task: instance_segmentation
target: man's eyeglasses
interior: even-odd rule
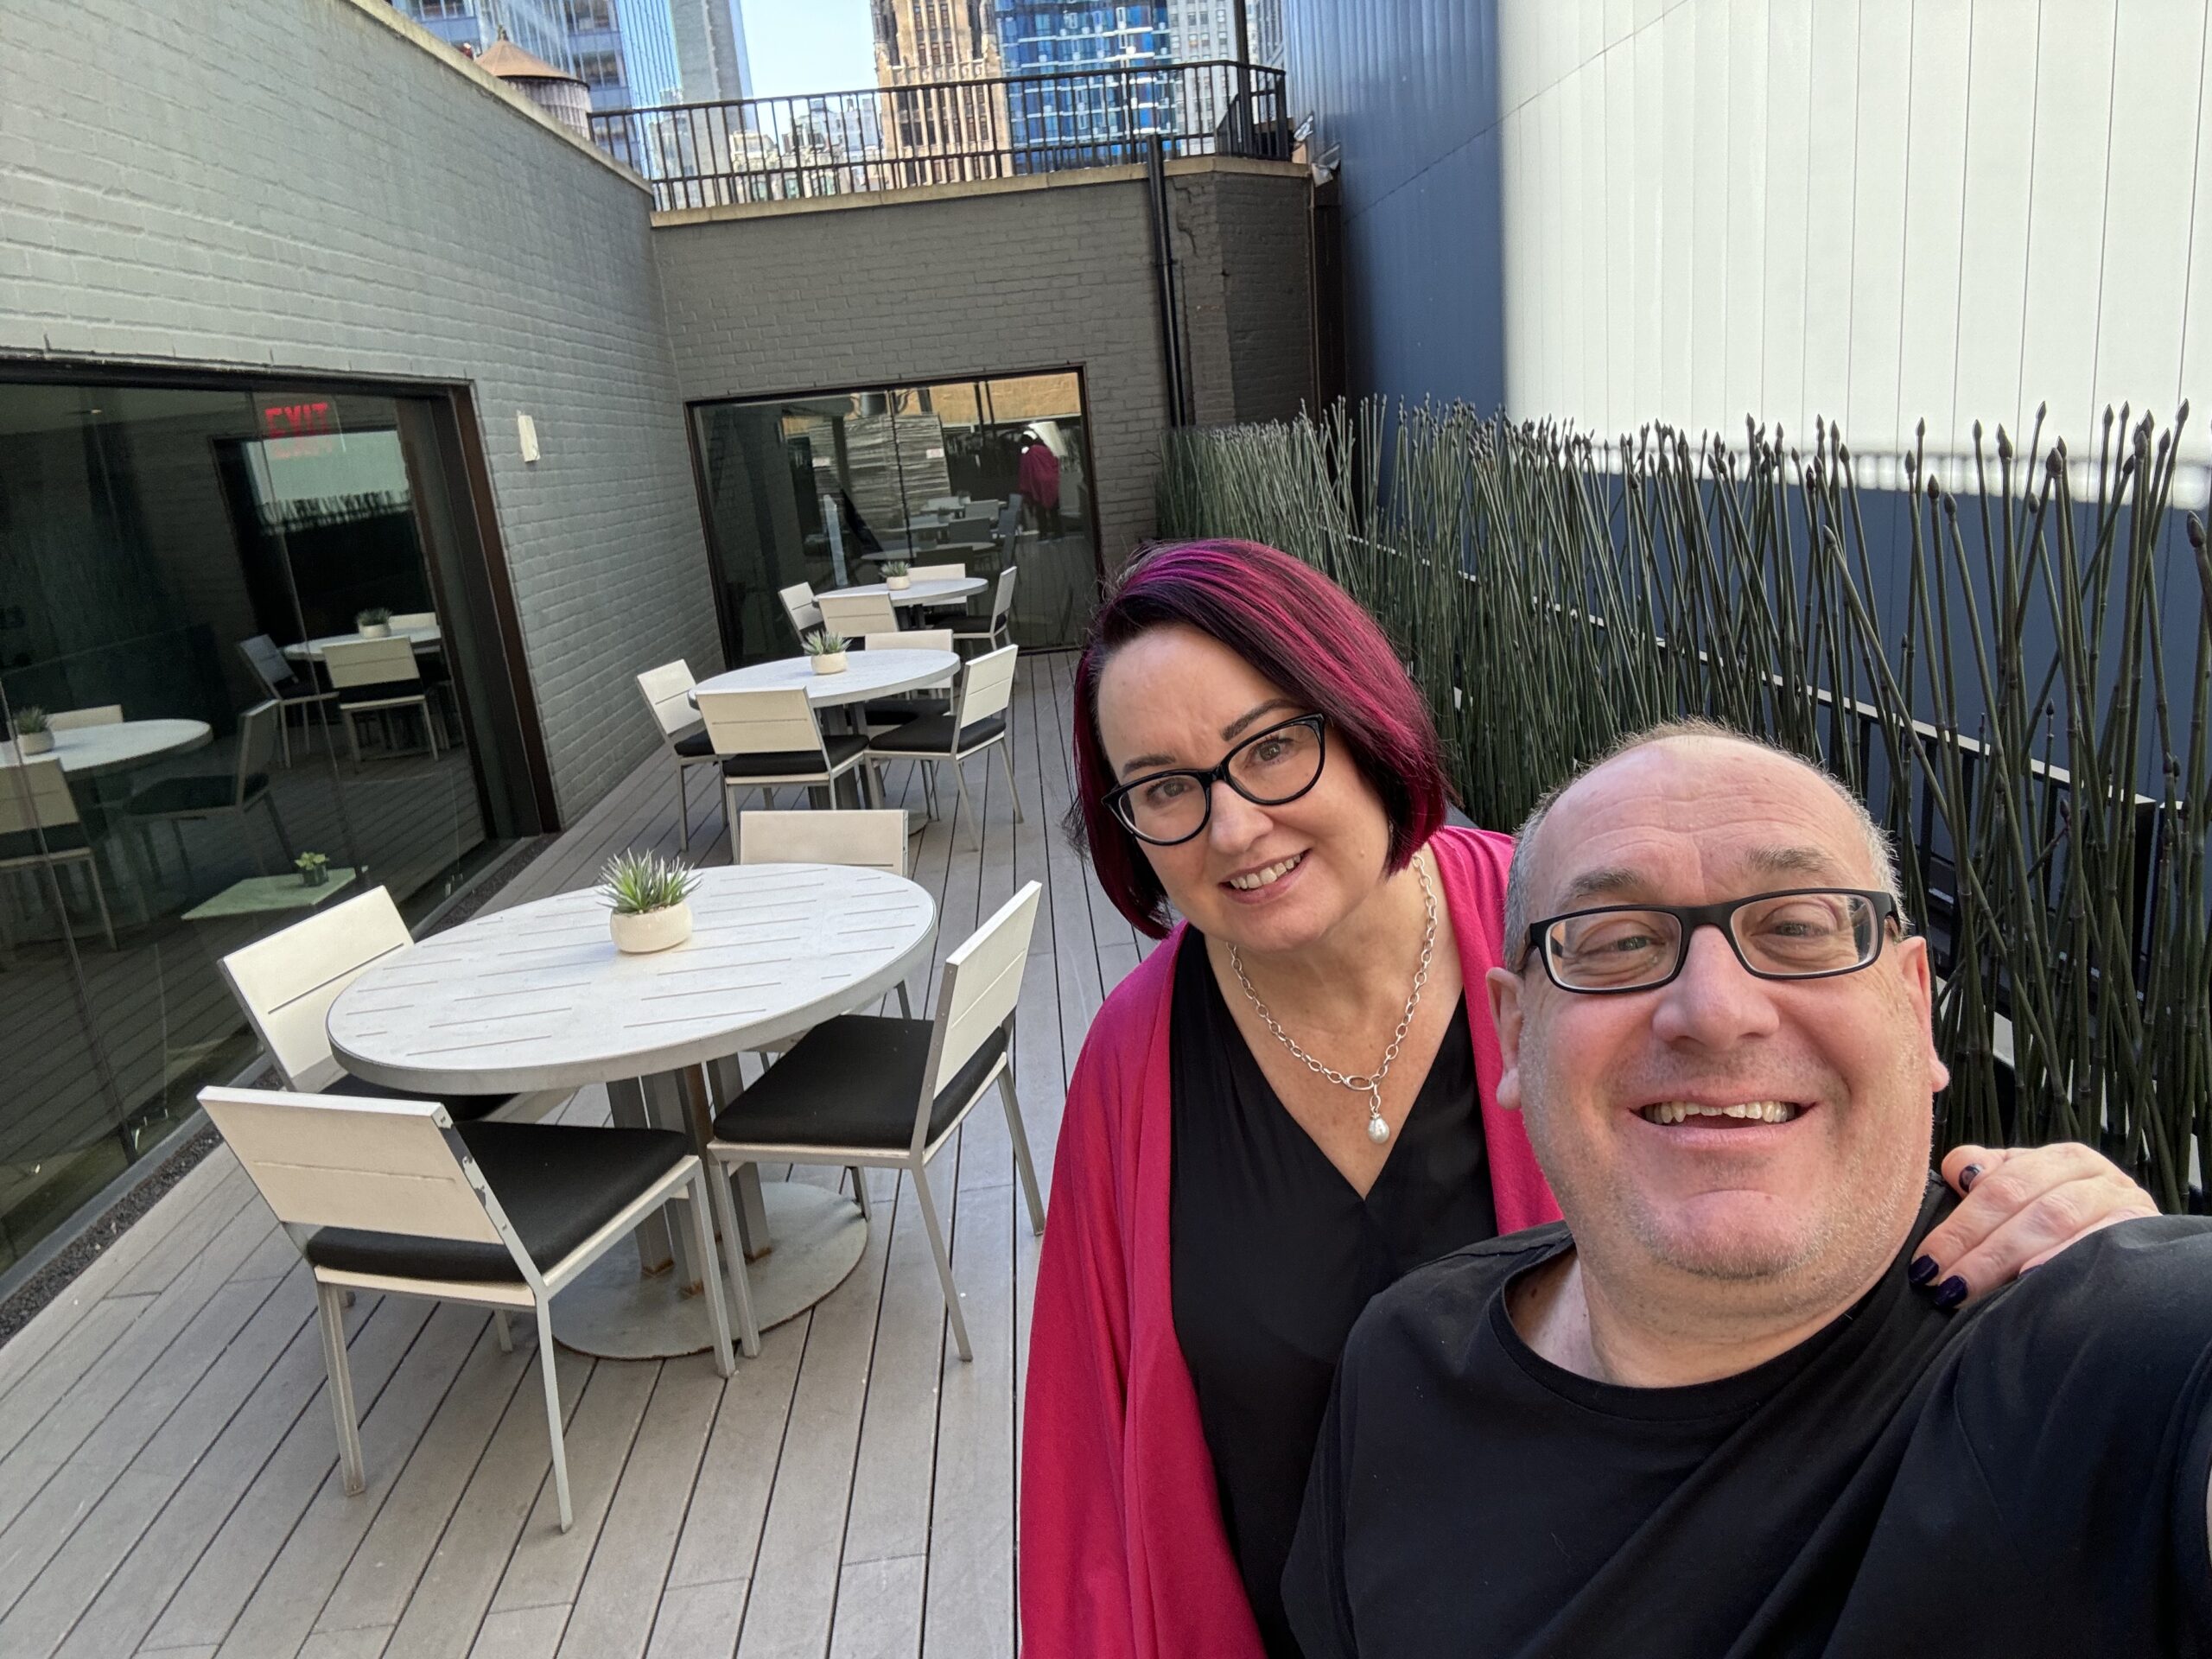
[[[1313,714],[1287,720],[1241,741],[1211,769],[1180,769],[1151,773],[1108,791],[1103,804],[1134,836],[1150,845],[1177,845],[1199,835],[1210,821],[1214,783],[1224,782],[1245,798],[1263,807],[1284,804],[1308,792],[1319,779],[1325,761],[1326,715]]]
[[[1528,928],[1527,950],[1541,957],[1551,982],[1569,992],[1601,995],[1648,990],[1670,984],[1681,972],[1691,936],[1701,925],[1719,928],[1746,973],[1769,980],[1815,979],[1858,972],[1876,962],[1891,923],[1902,938],[1906,926],[1897,900],[1885,892],[1808,887],[1770,893],[1700,906],[1611,906],[1573,912],[1534,923]]]

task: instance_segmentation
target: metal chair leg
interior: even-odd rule
[[[1000,753],[1007,779],[1015,822],[1021,823],[1025,821],[1011,760],[1010,746],[1002,741],[995,746]]]
[[[714,1172],[711,1161],[702,1159],[693,1173],[690,1184],[692,1211],[698,1249],[702,1292],[707,1300],[714,1339],[714,1353],[718,1373],[727,1378],[734,1372],[730,1332],[722,1287],[723,1278],[715,1240],[715,1221],[710,1215],[706,1181]]]
[[[552,1468],[556,1486],[561,1531],[566,1532],[571,1529],[573,1516],[565,1455],[563,1416],[555,1364],[555,1349],[548,1301],[541,1300],[535,1306],[541,1370],[546,1403]]]
[[[865,1184],[865,1170],[860,1166],[848,1166],[844,1173],[851,1177],[854,1185],[856,1204],[864,1222],[873,1222],[872,1202]]]
[[[715,1220],[726,1248],[711,1260],[722,1263],[737,1305],[740,1346],[747,1358],[759,1356],[760,1339],[745,1263],[745,1251],[729,1182],[729,1171],[722,1163],[710,1156],[702,1161],[708,1176],[707,1185]]]
[[[284,862],[289,863],[294,856],[292,843],[275,802],[273,789],[265,789],[258,798],[265,807]]]
[[[953,1275],[948,1247],[932,1198],[925,1164],[918,1160],[906,1169],[912,1179],[928,1238],[936,1262],[957,1353],[963,1361],[972,1361],[973,1356],[960,1305],[960,1298]]]
[[[98,860],[94,856],[85,861],[107,947],[111,953],[118,949],[110,912],[105,896],[104,888],[98,866]]]
[[[998,1081],[1017,1167],[1020,1177],[1034,1234],[1041,1235],[1046,1224],[1044,1205],[1014,1088],[1010,1061],[1001,1072]]]
[[[346,1342],[344,1318],[344,1293],[340,1287],[317,1282],[318,1314],[331,1402],[340,1446],[340,1460],[345,1491],[356,1496],[365,1489],[365,1478]]]
[[[963,814],[968,819],[974,843],[979,849],[982,842],[982,830],[981,818],[966,788],[963,766],[959,760],[956,759],[950,762],[957,788]]]
[[[509,1314],[503,1309],[494,1311],[493,1317],[494,1332],[499,1348],[504,1353],[512,1353],[513,1350],[512,1331]]]
[[[679,759],[675,768],[679,804],[679,817],[683,849],[688,859],[690,849],[690,841],[688,817],[687,768]]]

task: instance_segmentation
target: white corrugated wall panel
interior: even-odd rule
[[[1918,156],[1912,142],[1909,44],[1915,26],[1913,0],[1861,0],[1859,18],[1850,295],[1846,347],[1847,395],[1842,404],[1831,406],[1859,454],[1887,463],[1902,447],[1897,407],[1904,306],[1904,270],[1909,189]]]
[[[1967,433],[1954,430],[1961,246],[1967,158],[1968,74],[1972,10],[1961,0],[1913,7],[1909,123],[1910,149],[1900,298],[1897,420],[1901,439],[1909,442],[1915,425],[1924,419],[1931,451],[1955,450]]]
[[[1733,442],[1745,416],[1761,408],[1767,233],[1767,7],[1764,0],[1729,0],[1728,181],[1731,200],[1727,214],[1726,312],[1720,349],[1724,361],[1723,414],[1730,442]]]
[[[2093,432],[2094,370],[2106,173],[2109,151],[2114,0],[2068,0],[2066,4],[2043,7],[2036,80],[2032,195],[2028,231],[2021,385],[2023,410],[2048,404],[2050,430],[2067,436],[2076,456],[2087,456]]]

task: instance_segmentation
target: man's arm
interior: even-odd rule
[[[1344,1573],[1343,1485],[1344,1480],[1346,1372],[1340,1369],[1323,1422],[1306,1490],[1300,1522],[1286,1566],[1281,1587],[1286,1613],[1305,1659],[1356,1659],[1357,1649]]]

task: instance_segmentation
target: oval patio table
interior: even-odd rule
[[[623,956],[612,946],[605,901],[595,889],[572,892],[483,916],[429,938],[359,977],[333,1002],[326,1022],[334,1051],[348,1070],[371,1082],[424,1093],[495,1094],[607,1084],[617,1122],[683,1128],[700,1149],[712,1130],[706,1064],[798,1035],[825,1020],[875,1001],[925,958],[937,918],[928,891],[888,873],[835,866],[765,864],[701,870],[690,899],[695,931],[685,944],[652,955]],[[696,1266],[684,1263],[682,1234],[664,1212],[639,1231],[639,1261],[613,1251],[561,1294],[552,1310],[556,1334],[572,1349],[604,1357],[663,1357],[706,1351],[710,1340]],[[760,1184],[748,1166],[740,1184],[747,1253],[764,1251],[748,1271],[757,1322],[762,1329],[792,1317],[833,1290],[861,1257],[868,1227],[855,1202],[830,1189],[793,1181]]]
[[[932,605],[948,605],[984,592],[990,583],[983,577],[912,579],[907,588],[893,590],[884,582],[855,585],[823,590],[826,595],[849,595],[879,594],[888,598],[894,608]],[[951,551],[950,548],[943,550],[924,549],[921,552]]]
[[[341,644],[365,643],[367,638],[357,632],[319,637],[283,647],[284,655],[295,660],[321,661],[327,646]],[[385,638],[407,639],[418,652],[442,650],[442,632],[438,624],[410,626],[393,626]]]
[[[944,683],[958,672],[963,662],[956,653],[937,649],[860,649],[847,653],[847,667],[841,672],[824,675],[813,671],[810,658],[802,656],[759,664],[712,676],[696,685],[690,696],[695,707],[698,690],[805,689],[811,708],[837,707]]]
[[[206,747],[213,737],[209,723],[194,719],[156,718],[72,728],[53,733],[54,747],[43,754],[29,756],[29,760],[59,759],[66,776],[92,777],[143,764],[164,755]],[[20,764],[16,743],[0,743],[0,767]]]

